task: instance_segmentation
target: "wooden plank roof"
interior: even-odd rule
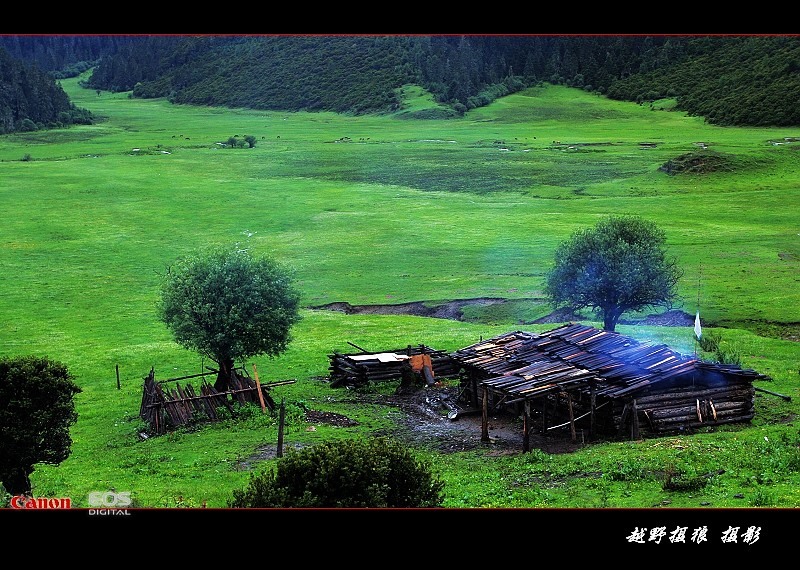
[[[589,390],[593,384],[596,394],[613,398],[626,396],[659,383],[697,372],[717,372],[733,382],[746,382],[765,377],[753,371],[734,366],[705,363],[695,357],[681,355],[665,345],[641,342],[627,336],[576,323],[569,323],[543,333],[515,331],[482,341],[456,351],[451,356],[463,365],[481,371],[485,385],[510,396],[528,398],[543,395],[554,390]]]

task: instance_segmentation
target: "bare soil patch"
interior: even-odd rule
[[[452,386],[432,386],[418,389],[409,393],[395,394],[377,402],[398,409],[396,428],[390,435],[411,445],[428,448],[444,453],[483,449],[492,455],[523,454],[523,420],[506,413],[489,414],[487,422],[489,441],[482,441],[482,412],[461,409],[455,404],[460,388]],[[583,446],[557,434],[546,436],[531,433],[528,438],[531,448],[540,449],[546,453],[567,453]]]
[[[348,302],[337,302],[309,307],[312,309],[334,311],[350,314],[377,314],[421,316],[463,321],[463,308],[470,306],[484,306],[508,303],[511,299],[490,297],[479,298],[463,299],[442,302],[426,301],[421,301],[393,304],[353,305]],[[620,321],[620,324],[638,324],[654,326],[692,326],[695,316],[679,310],[672,310],[661,314],[652,314],[643,319]],[[526,324],[559,323],[586,320],[586,316],[570,308],[562,308],[554,311],[546,316]]]
[[[636,324],[650,326],[688,327],[693,327],[695,316],[680,310],[672,310],[661,314],[651,314],[640,320],[621,320],[619,324]]]
[[[374,436],[389,436],[410,446],[427,448],[442,453],[450,453],[481,449],[489,456],[523,454],[523,427],[521,418],[516,418],[506,413],[490,414],[487,422],[489,441],[482,441],[482,414],[478,411],[466,411],[456,406],[459,390],[456,386],[433,385],[390,395],[360,394],[355,396],[356,403],[386,406],[387,416],[393,419],[395,426],[389,430],[374,432]],[[568,453],[584,447],[582,442],[575,442],[559,433],[546,436],[531,432],[529,439],[531,449],[538,449],[549,454]],[[306,429],[313,430],[321,423],[345,428],[357,426],[358,422],[342,414],[312,410],[307,410],[305,418],[309,424]],[[254,462],[277,457],[277,445],[271,444],[259,448],[255,454],[237,463],[237,470],[252,469]],[[305,445],[287,442],[284,446],[284,454],[290,449],[301,449]]]
[[[395,304],[353,305],[347,302],[336,302],[309,308],[320,310],[338,311],[347,314],[377,314],[421,316],[454,320],[463,320],[463,307],[474,305],[488,305],[505,303],[508,299],[483,297],[442,302],[419,301]]]

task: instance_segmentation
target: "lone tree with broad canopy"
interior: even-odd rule
[[[591,228],[577,231],[567,240],[559,245],[555,254],[555,264],[547,277],[545,291],[554,307],[568,307],[574,310],[591,307],[602,319],[604,331],[614,331],[622,313],[658,306],[671,307],[677,297],[676,286],[683,275],[674,258],[668,258],[664,248],[666,242],[665,233],[652,222],[636,216],[611,216]]]
[[[291,327],[300,320],[299,309],[300,294],[293,286],[291,271],[268,256],[258,258],[239,248],[213,248],[188,257],[169,268],[162,283],[161,298],[158,307],[162,321],[172,330],[176,342],[185,348],[196,351],[218,364],[218,371],[215,387],[218,391],[228,391],[235,361],[261,355],[276,357],[285,351],[291,339]]]
[[[73,382],[73,378],[65,365],[45,357],[24,356],[13,358],[5,357],[0,360],[0,482],[10,495],[31,495],[32,488],[30,478],[37,463],[58,465],[70,455],[72,442],[68,428],[77,421],[78,416],[75,410],[74,396],[82,390]]]

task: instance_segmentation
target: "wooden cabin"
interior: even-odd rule
[[[573,441],[580,432],[585,440],[628,435],[633,439],[676,433],[689,433],[697,428],[749,421],[754,417],[754,380],[770,379],[754,371],[737,366],[708,363],[692,356],[683,356],[664,345],[641,342],[627,336],[580,324],[570,323],[542,333],[517,331],[484,340],[450,354],[462,369],[462,390],[459,404],[475,409],[482,408],[484,416],[501,409],[523,416],[523,451],[529,451],[529,436],[536,430],[544,434],[559,428],[569,429]],[[482,437],[489,439],[485,420]]]

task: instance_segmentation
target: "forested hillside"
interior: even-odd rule
[[[44,36],[38,35],[0,35],[0,47],[6,50],[11,57],[34,64],[57,79],[76,76],[97,64],[101,57],[115,53],[121,46],[138,39],[128,36],[55,35]]]
[[[331,111],[346,113],[364,113],[396,110],[400,104],[394,89],[419,80],[416,68],[408,59],[407,38],[354,38],[342,36],[319,38],[297,37],[234,38],[188,38],[167,55],[149,60],[157,69],[150,70],[139,67],[131,70],[136,82],[125,81],[125,62],[146,62],[147,56],[124,58],[122,51],[111,63],[116,65],[99,65],[87,85],[101,88],[110,84],[125,84],[136,97],[168,97],[175,103],[290,110]],[[156,53],[167,48],[162,39],[143,52]],[[113,67],[115,75],[109,78],[108,73]]]
[[[19,131],[31,131],[45,128],[90,122],[92,118],[89,112],[75,107],[61,87],[51,76],[42,71],[36,66],[27,65],[13,58],[0,47],[0,134]]]
[[[165,97],[175,103],[294,111],[303,110],[357,114],[393,112],[402,106],[398,88],[411,83],[423,86],[455,115],[486,105],[497,98],[541,82],[571,86],[617,99],[646,103],[666,98],[674,100],[674,107],[716,124],[750,126],[800,126],[800,36],[313,36],[174,36],[0,36],[0,44],[14,59],[50,72],[53,79],[93,68],[85,87],[118,92],[131,91],[133,98]],[[18,130],[26,117],[37,124],[50,125],[55,121],[38,118],[47,115],[41,94],[21,105],[7,95],[27,91],[19,86],[19,72],[6,72],[10,59],[0,59],[0,113],[3,132]]]
[[[603,92],[616,80],[644,70],[649,71],[682,60],[685,41],[677,38],[619,37],[482,36],[274,36],[226,38],[205,37],[144,39],[102,60],[86,86],[103,89],[131,90],[136,97],[167,97],[177,103],[292,110],[324,110],[352,113],[388,112],[398,108],[396,90],[405,83],[418,83],[433,93],[437,100],[460,113],[544,80]]]
[[[786,126],[800,124],[800,37],[722,36],[394,36],[384,37],[313,36],[301,37],[186,38],[164,59],[159,48],[172,49],[164,40],[104,59],[88,84],[93,87],[131,89],[137,97],[169,97],[177,103],[201,104],[295,110],[303,109],[358,113],[391,111],[398,107],[395,91],[404,82],[418,82],[459,113],[483,105],[502,96],[542,81],[573,86],[624,100],[646,102],[664,98],[675,98],[678,109],[706,118],[710,123],[732,125]]]
[[[711,38],[695,39],[688,43],[686,59],[672,66],[645,73],[639,73],[613,83],[607,91],[607,96],[623,100],[652,101],[661,98],[676,98],[680,109],[697,116],[703,116],[710,123],[723,125],[786,126],[800,125],[800,37],[752,37],[732,40],[728,38]]]

